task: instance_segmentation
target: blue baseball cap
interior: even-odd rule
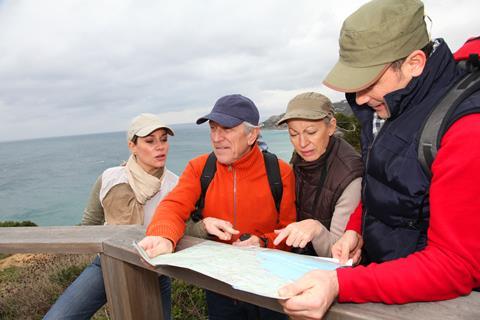
[[[216,102],[211,112],[197,120],[196,123],[200,124],[210,120],[215,122],[226,128],[231,128],[237,126],[245,121],[253,125],[258,125],[259,119],[259,112],[256,106],[252,100],[239,94],[232,94],[219,98]]]

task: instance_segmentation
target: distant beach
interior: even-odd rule
[[[129,155],[124,132],[108,133],[7,142],[0,143],[0,210],[0,220],[30,220],[41,226],[66,225],[74,225],[79,223],[92,185],[97,177],[107,168],[121,164]],[[189,159],[211,150],[207,125],[182,124],[173,126],[176,135],[170,138],[170,150],[166,167],[180,175]],[[292,150],[286,130],[263,130],[262,134],[270,150],[286,161],[290,158]]]

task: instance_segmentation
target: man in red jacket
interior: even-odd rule
[[[340,59],[324,81],[326,86],[345,93],[350,106],[362,125],[361,140],[365,172],[362,189],[362,203],[351,217],[345,234],[332,249],[333,257],[351,257],[358,261],[361,251],[368,264],[351,268],[342,268],[332,272],[316,271],[309,273],[295,283],[281,289],[280,294],[290,298],[281,302],[286,313],[295,319],[320,319],[337,296],[339,302],[380,302],[394,304],[449,299],[468,294],[475,288],[480,288],[480,242],[477,235],[480,228],[478,185],[480,178],[480,92],[475,93],[460,104],[447,119],[447,130],[442,138],[439,150],[431,168],[432,178],[425,173],[418,160],[418,140],[423,124],[444,93],[463,76],[463,72],[456,64],[448,47],[442,39],[430,40],[425,23],[423,2],[417,0],[374,0],[364,5],[344,21],[340,36]]]
[[[272,248],[285,249],[287,245],[274,246],[275,235],[274,230],[283,228],[296,220],[296,214],[294,200],[294,175],[289,165],[282,160],[278,160],[283,188],[283,195],[278,212],[270,189],[263,156],[257,144],[259,132],[259,112],[253,101],[246,97],[237,94],[223,97],[218,100],[209,114],[197,120],[197,124],[209,122],[212,147],[217,160],[216,164],[217,170],[206,192],[202,224],[207,233],[216,237],[220,241],[240,245],[264,246]],[[190,216],[201,193],[200,178],[208,156],[205,154],[191,160],[180,177],[177,185],[164,199],[157,208],[155,215],[147,229],[147,236],[139,243],[151,257],[171,252],[184,233],[185,223]],[[207,300],[209,319],[259,319],[287,319],[286,315],[207,291]],[[239,241],[240,234],[249,234],[249,239]]]

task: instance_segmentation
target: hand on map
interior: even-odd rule
[[[285,313],[289,315],[291,319],[321,319],[335,299],[338,294],[338,283],[336,271],[330,271],[316,270],[310,272],[295,282],[279,289],[279,295],[285,297],[291,297],[285,300],[278,300],[282,306]]]
[[[206,230],[210,234],[216,236],[221,240],[227,241],[232,239],[232,235],[239,234],[239,231],[234,229],[231,223],[225,220],[220,219],[211,217],[207,217],[202,220]]]
[[[234,243],[233,241],[232,245],[237,246],[255,246],[260,247],[261,245],[261,241],[259,237],[255,235],[250,235],[247,239],[242,241],[243,240],[237,239]]]
[[[361,257],[361,249],[363,245],[363,240],[360,234],[352,230],[347,230],[342,236],[332,247],[332,257],[338,259],[341,264],[346,263],[348,259],[353,259],[353,265],[359,264]]]
[[[141,240],[138,245],[142,247],[150,258],[156,257],[161,254],[169,253],[173,252],[173,243],[169,240],[165,238],[158,236],[147,236]]]
[[[297,222],[291,223],[286,227],[282,229],[274,231],[278,234],[274,241],[274,245],[276,246],[286,239],[286,244],[289,246],[304,248],[309,242],[320,234],[323,229],[321,223],[317,220],[311,219],[307,219]]]

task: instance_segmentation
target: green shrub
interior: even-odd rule
[[[2,221],[4,222],[0,222],[0,227],[26,227],[37,226],[34,222],[30,221]]]
[[[335,113],[335,117],[337,120],[337,127],[342,133],[343,138],[349,143],[358,151],[360,152],[361,147],[360,144],[360,131],[361,127],[360,124],[355,116],[348,116],[344,114],[340,113]]]
[[[84,269],[87,266],[82,264],[83,265],[75,265],[64,268],[55,273],[50,276],[50,280],[55,283],[63,287],[66,287],[76,279]]]
[[[0,282],[9,281],[15,281],[19,278],[20,274],[19,269],[18,267],[9,267],[2,270],[0,270]]]
[[[176,320],[198,320],[207,319],[207,309],[204,290],[195,286],[187,284],[179,279],[172,279],[172,318]]]
[[[12,319],[16,319],[17,317],[17,313],[16,313],[14,308],[10,306],[11,307],[2,308],[2,306],[0,306],[0,319],[5,320]]]

